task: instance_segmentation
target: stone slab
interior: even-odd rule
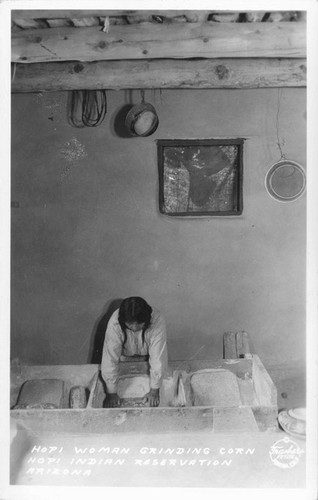
[[[194,406],[232,407],[236,407],[242,404],[236,376],[228,370],[216,369],[206,370],[195,373],[191,376],[191,386],[193,393]]]
[[[64,401],[64,381],[57,379],[34,379],[25,381],[22,386],[18,398],[17,406],[23,407],[27,407],[51,405],[56,408],[62,408]]]
[[[119,378],[117,386],[117,392],[120,398],[142,398],[145,394],[149,392],[150,386],[149,376],[145,375],[137,375],[133,376],[123,376]]]

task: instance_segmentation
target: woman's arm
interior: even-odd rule
[[[147,396],[151,406],[159,406],[159,390],[164,371],[166,370],[168,363],[165,321],[160,315],[149,333],[149,353],[150,375],[150,385],[151,389]]]
[[[102,356],[101,369],[102,376],[106,384],[107,392],[108,395],[117,395],[117,383],[119,372],[119,362],[122,351],[122,342],[123,342],[121,330],[117,320],[118,314],[115,312],[111,317],[108,323],[107,330],[106,330]],[[115,399],[115,397],[109,397],[108,400]]]

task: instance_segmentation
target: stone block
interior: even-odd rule
[[[43,408],[47,407],[62,408],[64,399],[64,381],[59,379],[34,379],[25,381],[22,386],[18,397],[17,406],[22,407],[29,408],[42,406]]]

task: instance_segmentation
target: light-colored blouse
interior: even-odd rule
[[[101,368],[102,375],[106,385],[108,393],[117,393],[117,382],[119,374],[119,364],[121,356],[139,356],[149,355],[150,375],[150,386],[154,389],[159,388],[163,374],[167,367],[168,359],[167,353],[166,332],[165,322],[159,311],[152,307],[151,323],[144,335],[144,344],[142,344],[142,330],[136,332],[126,329],[127,339],[123,348],[125,336],[118,321],[119,308],[113,313],[108,323],[106,331],[102,357]]]

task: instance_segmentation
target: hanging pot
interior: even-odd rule
[[[153,134],[156,130],[159,124],[159,119],[156,112],[155,108],[151,104],[146,102],[141,103],[133,106],[128,113],[125,120],[125,124],[128,129],[132,135],[136,136],[145,137]]]

